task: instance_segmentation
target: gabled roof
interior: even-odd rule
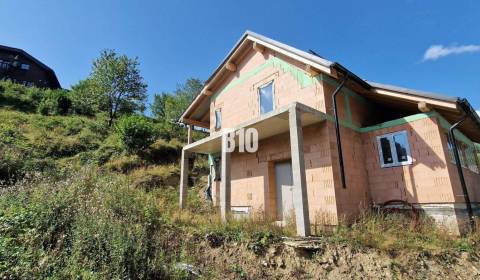
[[[208,84],[223,67],[228,60],[232,57],[235,52],[239,47],[245,40],[249,40],[260,43],[262,45],[281,52],[285,54],[302,62],[309,64],[314,64],[311,66],[318,66],[329,72],[329,68],[332,66],[333,62],[320,57],[295,48],[275,40],[269,38],[251,31],[247,30],[237,42],[213,73],[210,77],[204,84]]]
[[[25,51],[21,49],[16,48],[2,45],[0,45],[0,50],[8,51],[14,53],[21,55],[33,61],[34,62],[43,69],[50,74],[50,78],[52,83],[54,87],[61,88],[60,84],[56,75],[54,71],[49,67],[31,55]]]
[[[343,73],[348,72],[350,77],[360,84],[369,89],[370,85],[345,68],[337,62],[333,62],[313,54],[303,51],[280,42],[269,38],[251,31],[246,31],[241,37],[215,70],[214,70],[212,75],[205,81],[205,85],[201,92],[196,97],[180,118],[180,122],[186,122],[186,117],[203,101],[204,103],[209,95],[206,93],[211,85],[219,75],[221,71],[225,69],[225,65],[231,60],[242,46],[248,42],[257,43],[262,46],[273,50],[286,56],[310,66],[324,73],[335,76],[335,71]],[[193,125],[203,126],[199,122]],[[202,108],[202,112],[206,112],[206,108]]]
[[[348,74],[351,79],[367,91],[369,92],[368,97],[374,98],[398,100],[417,104],[419,102],[424,101],[434,106],[434,108],[442,110],[442,114],[448,114],[447,119],[452,123],[467,108],[472,108],[468,101],[457,97],[451,97],[439,94],[426,92],[389,85],[363,80],[343,66],[337,62],[333,62],[321,57],[298,49],[256,33],[250,31],[246,31],[206,81],[204,87],[185,111],[180,118],[180,121],[197,126],[206,127],[201,121],[202,117],[209,113],[210,99],[212,95],[210,88],[215,81],[226,69],[227,64],[234,59],[236,54],[243,47],[253,43],[272,50],[302,63],[318,72],[324,73],[336,79],[340,73],[342,75]],[[472,117],[474,124],[470,124],[469,131],[474,131],[477,126],[480,135],[480,118],[473,109]],[[462,101],[464,105],[459,106]]]

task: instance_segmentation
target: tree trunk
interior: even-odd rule
[[[110,109],[109,116],[108,127],[111,127],[113,123],[114,115],[115,115]]]

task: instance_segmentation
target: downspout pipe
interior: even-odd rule
[[[469,116],[465,111],[461,118],[454,124],[450,127],[448,135],[449,135],[450,141],[452,145],[454,156],[457,169],[461,185],[463,192],[470,223],[471,230],[474,230],[475,224],[473,212],[470,199],[468,192],[464,175],[460,160],[460,158],[455,137],[454,133],[455,129],[463,123]]]
[[[339,121],[337,104],[336,97],[338,93],[340,93],[341,90],[349,78],[349,73],[347,72],[343,78],[342,82],[339,84],[332,95],[333,103],[333,107],[335,123],[336,134],[336,138],[338,154],[340,169],[341,179],[343,188],[346,188],[345,170],[344,169],[343,155],[341,142],[340,127]]]

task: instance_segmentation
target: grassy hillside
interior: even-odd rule
[[[282,228],[256,216],[252,219],[222,223],[216,209],[203,199],[207,168],[206,158],[196,157],[192,174],[194,186],[189,189],[188,210],[178,211],[179,156],[185,135],[177,129],[167,129],[154,120],[146,120],[148,129],[157,131],[155,141],[134,150],[125,146],[125,136],[114,127],[109,127],[103,115],[82,116],[69,111],[46,116],[30,103],[43,100],[45,91],[0,84],[0,279],[190,279],[189,266],[204,279],[223,279],[373,278],[391,278],[395,275],[410,278],[421,271],[425,277],[476,276],[473,267],[480,268],[480,234],[471,234],[462,238],[455,238],[438,229],[425,217],[415,222],[400,215],[387,215],[368,213],[352,226],[342,225],[336,228],[315,228],[322,245],[315,250],[306,252],[290,249],[281,239],[295,234],[293,224]]]
[[[108,136],[106,128],[98,122],[84,117],[76,116],[65,117],[61,116],[44,116],[37,114],[29,114],[17,111],[0,110],[0,117],[3,121],[0,125],[0,150],[3,155],[0,159],[0,180],[12,180],[29,172],[38,171],[45,171],[56,174],[69,164],[84,162],[92,159],[87,154],[104,146]],[[99,150],[95,159],[99,160],[103,157]]]

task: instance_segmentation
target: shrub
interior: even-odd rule
[[[0,196],[0,279],[168,279],[174,271],[173,264],[178,261],[179,249],[168,244],[171,240],[168,230],[168,221],[161,216],[154,199],[146,196],[143,192],[130,189],[126,181],[117,176],[101,175],[93,168],[69,175],[66,180],[58,181],[37,178],[32,181],[21,181],[13,189]]]
[[[44,95],[38,107],[38,112],[43,115],[66,115],[72,107],[72,102],[67,94],[67,92],[63,90],[46,90]]]
[[[23,136],[19,130],[20,129],[12,124],[6,123],[0,123],[0,143],[2,144],[11,145],[19,142],[24,140]]]
[[[26,87],[20,84],[14,83],[9,80],[0,80],[0,104],[15,109],[28,112],[35,112],[39,103],[42,99],[44,94],[44,90],[34,87]]]
[[[20,174],[23,166],[23,159],[24,155],[18,150],[14,148],[0,145],[0,184],[9,181],[13,179]]]
[[[128,116],[125,116],[120,119],[116,125],[116,130],[123,144],[128,151],[133,152],[137,152],[150,146],[155,140],[157,134],[155,127],[151,121],[142,116],[138,115],[132,115]]]

